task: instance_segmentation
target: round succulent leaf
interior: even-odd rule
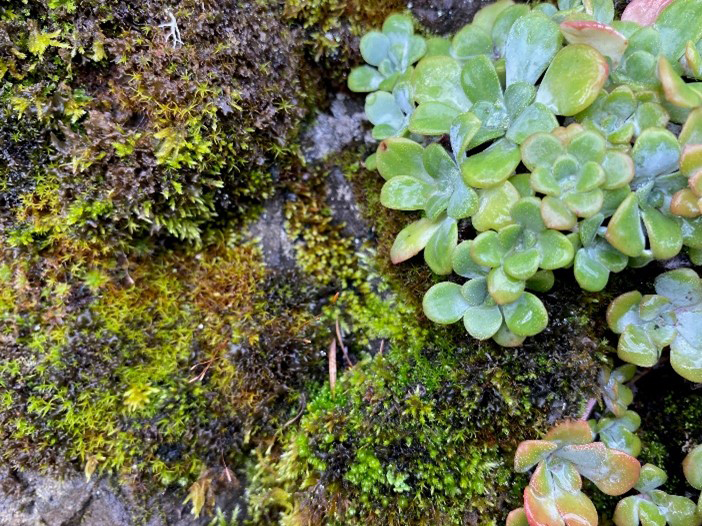
[[[562,189],[561,184],[554,176],[554,172],[550,167],[542,166],[538,166],[533,171],[530,178],[530,184],[533,191],[546,195],[555,196],[560,195]]]
[[[529,292],[525,292],[516,301],[502,306],[505,322],[509,330],[519,336],[533,336],[543,331],[548,324],[548,314],[543,304],[539,298]]]
[[[396,13],[387,17],[384,22],[382,28],[383,33],[395,39],[402,38],[412,35],[414,31],[414,27],[412,18],[403,14]]]
[[[423,151],[422,159],[425,170],[433,179],[450,181],[459,175],[458,167],[450,154],[438,143],[431,143]]]
[[[471,107],[471,102],[466,96],[461,85],[461,65],[455,59],[445,56],[434,56],[422,59],[416,66],[412,75],[412,81],[415,92],[414,99],[419,104],[430,102],[439,102],[451,107],[460,112],[466,111]]]
[[[471,188],[467,187],[459,177],[454,179],[453,188],[453,192],[449,200],[447,208],[447,214],[454,219],[461,219],[470,217],[478,210],[479,202],[479,198],[476,192]]]
[[[641,26],[648,26],[653,25],[663,9],[674,0],[632,0],[625,8],[621,16],[621,20],[633,22]]]
[[[571,230],[577,224],[577,217],[568,204],[559,198],[551,196],[545,196],[541,203],[541,216],[545,225],[550,229],[559,230]]]
[[[471,256],[471,246],[473,242],[472,240],[467,240],[458,244],[452,255],[452,264],[454,272],[462,277],[473,278],[477,278],[486,276],[490,269],[480,265],[474,261]]]
[[[463,27],[452,39],[451,51],[451,55],[457,59],[464,60],[477,55],[491,55],[493,46],[491,36],[487,30],[475,24],[470,24]]]
[[[463,319],[466,330],[472,337],[481,340],[485,340],[494,336],[503,324],[503,316],[499,306],[493,304],[491,305],[487,304],[469,307],[464,315]]]
[[[528,169],[533,172],[538,166],[551,166],[560,155],[565,151],[561,141],[549,133],[537,133],[527,139],[521,146],[521,157],[523,162]]]
[[[596,21],[605,24],[612,24],[615,15],[614,8],[614,4],[613,0],[584,0],[583,3],[585,7],[587,14],[593,16]]]
[[[440,226],[430,238],[424,249],[424,257],[427,264],[434,273],[441,275],[446,275],[452,273],[452,254],[458,242],[458,237],[457,222],[450,217],[443,220]]]
[[[637,136],[641,134],[645,129],[652,128],[665,128],[668,124],[670,117],[666,110],[657,102],[646,102],[639,105],[634,116],[634,131]]]
[[[347,83],[350,90],[357,93],[372,92],[378,90],[385,79],[385,78],[378,70],[370,66],[365,65],[352,69],[349,75]]]
[[[485,267],[494,268],[500,266],[503,258],[509,248],[503,246],[497,232],[493,231],[487,231],[478,235],[472,242],[470,249],[470,253],[473,261],[477,264]]]
[[[632,488],[636,483],[639,477],[641,464],[632,456],[624,452],[605,448],[606,450],[606,458],[604,462],[597,466],[589,466],[578,465],[578,470],[582,475],[590,480],[604,493],[611,496],[616,496],[624,494]],[[574,447],[588,447],[586,446],[571,446]]]
[[[674,218],[667,217],[657,210],[649,206],[643,206],[641,212],[641,216],[645,225],[652,254],[656,259],[663,260],[674,258],[681,251],[683,244],[682,230],[678,222]]]
[[[593,441],[593,436],[591,428],[586,421],[580,420],[567,420],[559,423],[549,430],[543,440],[553,441],[557,442],[561,445],[568,444],[587,444]]]
[[[567,151],[578,160],[580,164],[584,164],[588,162],[600,163],[604,159],[607,145],[603,136],[598,132],[590,130],[584,130],[573,138],[568,145]]]
[[[702,303],[702,281],[693,269],[685,268],[681,268],[663,273],[656,278],[654,285],[657,294],[669,299],[672,303],[678,307],[688,307]]]
[[[498,332],[493,336],[493,340],[499,345],[503,347],[512,348],[521,346],[526,338],[526,337],[517,335],[512,332],[508,329],[504,321]]]
[[[502,100],[502,87],[493,63],[486,55],[477,55],[468,58],[465,62],[462,72],[461,79],[464,90],[469,99],[474,103],[482,101],[494,103]]]
[[[658,467],[647,462],[641,469],[638,481],[634,488],[641,493],[647,493],[663,485],[667,480],[667,475],[665,471]]]
[[[506,274],[502,267],[498,267],[491,270],[487,278],[489,294],[498,305],[506,305],[517,301],[522,295],[525,288],[525,284],[524,280],[516,279]],[[508,323],[508,327],[514,332],[519,335],[525,335],[513,330]]]
[[[511,29],[516,20],[526,15],[530,12],[529,6],[522,4],[515,4],[502,11],[496,19],[492,28],[492,40],[497,56],[504,56],[508,36]]]
[[[445,134],[449,132],[452,124],[461,112],[454,107],[440,102],[429,101],[419,104],[411,116],[409,123],[409,128],[412,133],[432,136]]]
[[[574,275],[578,283],[582,289],[592,292],[598,292],[604,289],[609,279],[610,271],[599,259],[592,248],[583,248],[578,250],[575,256],[574,269]]]
[[[702,218],[699,217],[694,219],[680,218],[680,222],[682,230],[684,243],[684,245],[692,249],[702,249]]]
[[[620,33],[611,26],[596,21],[571,19],[560,23],[561,30],[566,40],[570,44],[583,44],[588,45],[600,52],[602,55],[610,59],[614,66],[618,65],[628,45],[628,40]]]
[[[539,233],[547,229],[546,228],[540,214],[540,199],[533,197],[526,197],[520,199],[512,208],[512,217],[514,221],[528,231],[536,233]]]
[[[451,43],[449,39],[441,37],[433,37],[426,39],[427,49],[425,55],[426,57],[437,56],[449,56]]]
[[[535,248],[531,248],[522,251],[514,252],[507,256],[504,261],[503,267],[506,274],[515,279],[525,281],[532,277],[538,270],[541,258],[539,251]]]
[[[702,4],[696,0],[677,0],[668,4],[660,13],[654,25],[660,34],[663,54],[671,60],[677,61],[683,54],[687,41],[698,42],[702,37]]]
[[[529,526],[526,514],[523,508],[517,508],[509,513],[506,520],[506,526]]]
[[[639,526],[639,501],[642,500],[641,497],[635,496],[629,496],[619,501],[615,509],[613,519],[615,525],[620,526]],[[664,523],[659,526],[665,526],[665,523]]]
[[[526,282],[526,288],[538,292],[544,293],[549,291],[555,283],[555,277],[552,271],[548,270],[539,270],[530,278]]]
[[[515,454],[514,461],[514,470],[519,473],[523,473],[529,471],[540,462],[544,460],[553,452],[558,448],[558,444],[554,442],[543,440],[527,440],[520,443]]]
[[[683,468],[686,479],[691,486],[698,490],[702,490],[702,445],[698,445],[690,451],[683,461]]]
[[[394,96],[390,93],[382,91],[369,94],[366,98],[365,105],[365,113],[369,121],[375,125],[388,125],[395,129],[402,128],[405,118],[405,116],[396,101]]]
[[[498,230],[512,223],[511,210],[521,197],[517,190],[508,180],[502,184],[491,188],[481,190],[479,193],[479,200],[478,209],[472,216],[472,222],[473,226],[479,233],[488,230]]]
[[[460,285],[449,282],[442,282],[431,287],[426,293],[423,299],[423,309],[426,316],[435,323],[444,324],[451,324],[456,322],[462,318],[466,311],[470,306],[463,296]]]
[[[619,296],[612,301],[608,308],[606,317],[609,326],[612,331],[618,334],[623,333],[626,328],[631,325],[640,323],[639,310],[640,304],[643,298],[640,292],[636,291],[630,291]]]
[[[488,297],[487,279],[483,277],[477,277],[479,278],[472,279],[464,283],[462,287],[462,292],[463,296],[472,308],[473,307],[483,305]],[[489,303],[494,304],[494,302],[490,302]]]
[[[647,181],[659,175],[675,172],[679,167],[681,148],[676,138],[670,131],[660,128],[649,128],[642,133],[636,141],[632,152],[632,156],[635,166],[635,175],[634,185],[638,181]]]
[[[648,331],[643,327],[636,325],[628,325],[624,330],[619,339],[617,350],[619,358],[629,363],[642,367],[651,367],[655,365],[660,358],[661,349],[654,343]]]
[[[670,495],[660,490],[654,490],[649,493],[650,500],[655,504],[670,526],[698,526],[702,522],[702,518],[696,516],[696,504],[688,498],[674,495]]]
[[[433,186],[423,181],[410,176],[398,176],[386,181],[381,190],[380,200],[382,205],[390,209],[410,211],[424,209],[429,196],[434,189]]]
[[[641,452],[641,439],[629,430],[621,426],[612,426],[612,427],[600,433],[600,439],[608,448],[617,450],[628,454],[636,458]]]
[[[434,179],[424,170],[423,157],[424,150],[421,145],[409,139],[403,138],[390,138],[381,142],[378,148],[375,161],[377,169],[383,178],[387,180],[400,175],[411,176],[419,180],[432,184]]]
[[[499,185],[508,179],[514,172],[520,161],[520,155],[519,148],[512,142],[504,139],[498,141],[483,151],[469,157],[462,163],[461,168],[464,181],[470,186],[477,188],[487,188]]]
[[[504,51],[506,62],[506,85],[508,86],[516,82],[524,82],[534,85],[562,46],[562,36],[558,26],[547,16],[539,12],[531,12],[517,19],[511,27],[506,42]]]
[[[534,103],[526,108],[513,120],[506,133],[506,138],[517,144],[521,144],[536,133],[543,132],[550,132],[558,127],[558,123],[552,111],[542,104]]]
[[[403,262],[419,253],[427,244],[431,238],[441,225],[442,221],[432,221],[426,218],[414,222],[402,229],[396,238],[391,249],[391,261],[395,264]]]
[[[382,60],[386,58],[390,47],[390,39],[384,34],[378,31],[370,31],[361,38],[360,45],[360,51],[363,58],[367,63],[373,66],[378,66]]]
[[[623,152],[612,150],[608,150],[606,153],[601,165],[605,173],[605,180],[601,187],[606,190],[611,190],[624,187],[633,179],[635,171],[634,163],[630,156]]]
[[[612,217],[609,222],[606,233],[606,239],[611,245],[621,252],[630,257],[636,257],[642,254],[646,245],[646,240],[642,225],[638,199],[635,193],[630,193],[628,197],[621,203]]]
[[[566,116],[572,116],[584,110],[594,102],[603,86],[609,72],[609,67],[604,57],[592,47],[581,44],[568,45],[558,52],[548,68],[537,93],[536,101],[542,103],[557,115]],[[573,75],[572,71],[578,71],[578,75]]]
[[[506,10],[515,4],[513,0],[498,0],[481,8],[475,13],[472,24],[480,27],[486,31],[490,32],[500,15]]]
[[[702,168],[702,144],[688,144],[683,147],[680,162],[680,170],[682,174],[689,178],[701,172]],[[702,185],[699,189],[702,190]],[[690,186],[693,187],[692,183]]]
[[[678,336],[671,342],[670,357],[670,361],[673,368],[679,375],[686,379],[696,383],[702,382],[702,349],[699,345],[695,346],[684,337]]]

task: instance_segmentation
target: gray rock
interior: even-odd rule
[[[323,160],[333,153],[338,152],[351,143],[363,139],[365,133],[363,125],[364,121],[364,112],[361,98],[352,99],[343,94],[338,94],[336,98],[332,103],[330,109],[331,113],[319,115],[313,124],[305,133],[302,139],[303,153],[307,162],[314,162]]]
[[[345,233],[351,237],[358,243],[369,238],[371,233],[371,228],[363,218],[359,207],[356,201],[351,184],[345,177],[343,173],[338,167],[334,167],[329,175],[327,179],[327,201],[332,211],[334,218],[339,222],[344,224]]]
[[[282,193],[278,193],[266,202],[265,207],[260,217],[250,227],[250,232],[253,237],[258,238],[266,265],[270,268],[279,269],[291,269],[295,267],[295,255],[293,246],[285,231],[285,219],[283,211],[285,201],[285,197]]]

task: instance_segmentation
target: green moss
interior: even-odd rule
[[[268,438],[298,411],[300,393],[323,372],[316,339],[317,326],[304,280],[267,273],[255,244],[239,243],[233,249],[219,244],[199,253],[177,252],[131,261],[106,261],[66,267],[48,251],[35,260],[7,258],[0,268],[0,322],[6,351],[0,361],[2,462],[16,467],[53,468],[72,462],[150,482],[188,484],[209,467],[221,467],[223,460],[237,472],[248,450]],[[290,282],[296,283],[295,294],[288,290]]]
[[[303,47],[295,30],[280,22],[282,10],[261,4],[243,8],[236,0],[224,2],[213,12],[195,0],[182,1],[173,13],[179,22],[184,44],[174,47],[159,26],[172,6],[159,0],[138,6],[122,1],[107,4],[90,0],[77,11],[72,3],[12,2],[0,11],[0,38],[4,45],[0,54],[0,113],[7,124],[0,131],[2,141],[14,144],[13,150],[2,153],[10,168],[0,170],[0,190],[7,191],[13,217],[7,217],[6,231],[14,229],[16,243],[28,244],[67,232],[73,238],[94,239],[128,249],[132,238],[159,234],[199,243],[212,227],[221,228],[227,219],[249,217],[273,190],[273,167],[299,163],[295,142],[302,118],[317,98],[307,84],[316,77],[303,58]],[[13,157],[16,152],[33,158],[26,173]],[[59,181],[47,196],[46,180],[53,177]],[[34,203],[49,198],[55,202],[38,210]],[[40,164],[32,151],[38,143],[43,151]]]

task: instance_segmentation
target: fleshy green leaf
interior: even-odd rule
[[[579,44],[566,46],[558,53],[550,64],[538,91],[536,100],[552,110],[556,115],[571,116],[583,111],[595,101],[607,78],[609,70],[606,60],[600,53],[590,46]],[[572,71],[578,71],[578,75],[573,75]]]

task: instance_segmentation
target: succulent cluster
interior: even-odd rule
[[[658,488],[668,480],[665,471],[651,464],[641,465],[636,458],[641,451],[641,441],[634,433],[640,425],[639,415],[627,408],[633,399],[632,390],[624,383],[631,381],[636,371],[634,365],[625,365],[614,370],[602,369],[600,376],[600,387],[605,409],[600,419],[587,421],[587,413],[582,419],[562,422],[549,431],[542,440],[528,440],[521,443],[516,451],[514,465],[516,472],[526,472],[536,467],[524,492],[524,506],[511,512],[507,520],[507,526],[547,526],[562,525],[597,526],[598,514],[594,504],[582,490],[581,476],[590,479],[601,492],[612,496],[624,495],[634,488],[638,493],[624,497],[615,507],[613,521],[616,526],[699,526],[702,522],[702,507],[686,497],[669,494]],[[683,461],[683,470],[688,481],[695,489],[702,489],[702,446],[696,446]]]
[[[361,52],[368,64],[351,71],[349,89],[367,93],[366,114],[374,126],[373,136],[382,142],[365,164],[385,178],[380,202],[392,209],[422,213],[398,234],[391,251],[392,262],[401,263],[423,251],[425,260],[434,273],[468,278],[463,285],[450,281],[436,284],[424,295],[425,314],[436,323],[448,324],[463,320],[468,332],[477,339],[494,338],[500,345],[518,345],[547,326],[549,317],[540,299],[529,291],[542,292],[553,286],[555,269],[572,268],[578,284],[586,291],[603,290],[611,273],[674,257],[686,247],[694,262],[702,259],[702,89],[696,82],[702,72],[702,4],[696,0],[634,0],[616,21],[612,1],[559,0],[558,4],[516,4],[511,0],[500,0],[485,7],[451,39],[418,37],[408,16],[396,14],[387,19],[381,32],[370,32],[361,40]]]
[[[670,361],[674,370],[683,377],[694,382],[702,382],[702,280],[694,270],[682,268],[660,274],[655,281],[655,294],[642,295],[639,291],[632,291],[621,295],[612,302],[608,309],[607,318],[610,327],[615,333],[620,334],[617,351],[620,358],[630,363],[644,367],[651,367],[659,361],[663,349],[670,345]]]

